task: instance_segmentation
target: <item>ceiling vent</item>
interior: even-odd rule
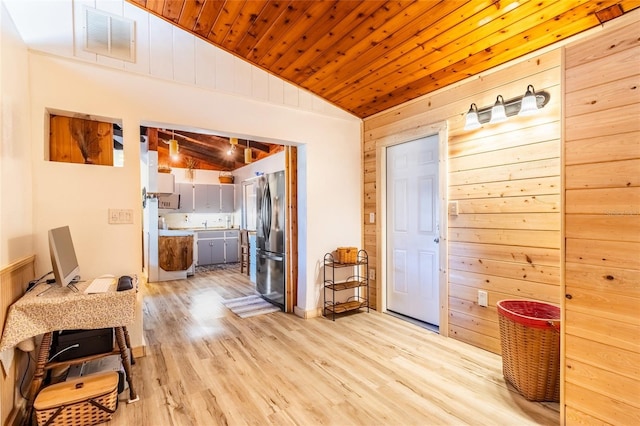
[[[84,50],[109,57],[128,61],[135,62],[135,21],[127,19],[94,9],[86,8],[85,19],[85,37]]]

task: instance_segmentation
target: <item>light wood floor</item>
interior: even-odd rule
[[[280,312],[244,319],[239,318],[221,304],[222,300],[255,293],[247,279],[237,269],[200,274],[186,280],[147,284],[144,301],[144,324],[148,355],[138,360],[133,370],[140,401],[129,405],[122,401],[110,425],[417,425],[496,425],[559,424],[558,404],[532,404],[508,389],[502,376],[500,357],[434,333],[394,317],[372,311],[340,317],[334,322],[324,318],[304,319]]]

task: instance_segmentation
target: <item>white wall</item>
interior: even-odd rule
[[[30,153],[30,130],[28,100],[28,84],[27,49],[21,39],[3,3],[0,7],[0,169],[0,266],[4,266],[33,253],[32,225],[32,191]]]
[[[191,127],[216,129],[235,128],[240,133],[288,143],[296,142],[305,145],[307,152],[307,182],[299,190],[304,191],[308,202],[306,216],[299,226],[307,228],[306,257],[301,257],[300,262],[307,263],[308,275],[300,277],[300,287],[311,287],[306,298],[298,300],[299,309],[314,310],[319,302],[319,288],[318,263],[325,253],[340,245],[359,245],[361,239],[360,216],[360,124],[358,119],[347,120],[313,114],[271,104],[252,101],[224,94],[37,53],[30,55],[33,160],[34,164],[35,233],[38,238],[37,254],[41,257],[47,254],[45,234],[47,229],[65,223],[71,225],[84,275],[93,276],[107,272],[118,274],[140,270],[142,224],[136,212],[134,225],[107,225],[107,208],[130,208],[140,212],[139,124],[144,121],[180,123]],[[48,162],[44,160],[44,146],[48,136],[45,130],[45,108],[74,111],[122,119],[124,131],[125,166],[121,168]],[[259,121],[248,119],[256,116],[271,118]],[[175,108],[177,99],[182,107]]]
[[[313,311],[319,306],[320,282],[318,264],[324,253],[340,245],[361,245],[361,209],[360,120],[308,93],[261,71],[214,47],[209,45],[122,1],[4,1],[15,19],[21,35],[32,50],[29,56],[30,90],[19,90],[21,98],[30,97],[30,120],[25,124],[32,133],[30,139],[32,148],[35,251],[40,272],[49,269],[46,229],[63,224],[70,224],[83,275],[89,277],[105,273],[121,274],[141,271],[143,218],[140,193],[146,172],[139,144],[139,126],[155,123],[174,123],[180,127],[203,129],[216,133],[285,144],[297,144],[305,167],[299,197],[308,204],[300,219],[300,267],[298,309]],[[124,128],[125,164],[123,168],[45,162],[45,145],[48,140],[45,112],[47,108],[122,119]],[[75,24],[78,37],[82,32],[73,21],[83,3],[137,20],[137,63],[117,61],[82,52],[73,33]],[[129,225],[109,225],[106,218],[109,207],[134,209],[134,223]],[[172,42],[163,44],[157,41],[166,39]]]

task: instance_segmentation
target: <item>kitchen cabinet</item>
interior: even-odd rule
[[[220,185],[196,184],[194,186],[195,212],[202,213],[219,213],[221,204]]]
[[[225,231],[225,263],[234,263],[239,262],[239,231]]]
[[[324,285],[324,304],[323,315],[332,314],[332,318],[335,322],[336,314],[366,308],[369,312],[369,288],[368,265],[368,256],[366,250],[359,250],[354,263],[339,263],[332,253],[327,253],[324,257],[323,277]],[[350,275],[346,276],[342,273],[337,274],[337,271],[343,271]],[[330,293],[330,297],[327,297],[327,293]]]
[[[194,185],[190,183],[177,183],[177,189],[180,196],[180,202],[178,212],[188,213],[192,213],[194,210]]]
[[[235,263],[239,261],[239,232],[236,230],[229,230],[225,231],[201,231],[197,233],[198,237],[197,239],[198,265],[204,265],[228,263]]]
[[[195,212],[202,213],[233,213],[235,210],[235,185],[205,184],[196,184],[194,189],[195,207]]]
[[[197,241],[198,253],[198,265],[202,266],[203,265],[220,264],[224,263],[224,253],[225,243],[224,239],[214,239],[200,240]]]
[[[221,213],[233,213],[235,210],[235,186],[228,184],[226,185],[220,185],[221,197]]]

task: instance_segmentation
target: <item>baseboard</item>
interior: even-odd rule
[[[146,346],[138,346],[133,348],[132,349],[132,354],[135,359],[141,358],[146,356]]]
[[[7,420],[6,425],[18,426],[24,423],[23,420],[26,415],[26,400],[21,399],[13,408],[10,415]]]
[[[297,307],[299,306],[295,306],[294,309],[294,313],[295,315],[305,319],[308,319],[322,316],[322,310],[321,308],[317,308],[309,310],[302,310],[304,309]]]

